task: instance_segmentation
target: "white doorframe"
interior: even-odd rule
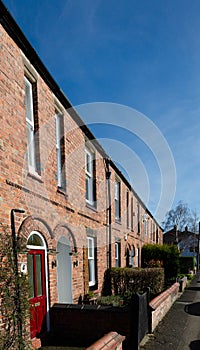
[[[37,231],[32,231],[28,237],[27,242],[33,234],[37,235],[41,240],[42,241],[42,245],[28,245],[27,243],[27,248],[31,250],[44,250],[45,252],[45,272],[46,298],[46,308],[47,312],[46,319],[47,331],[50,331],[50,325],[49,308],[49,301],[48,278],[48,274],[47,257],[47,248],[46,243],[43,236]]]

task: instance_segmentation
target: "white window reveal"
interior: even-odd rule
[[[117,242],[115,244],[115,267],[120,267],[120,244],[121,243]]]
[[[86,200],[89,204],[94,205],[95,198],[94,191],[94,165],[93,167],[94,156],[92,152],[87,149],[86,148],[85,155],[85,159],[86,177]]]
[[[66,189],[65,174],[65,170],[64,165],[65,167],[64,150],[63,138],[64,136],[64,126],[63,115],[61,114],[56,114],[56,148],[57,168],[57,181],[58,187],[63,189],[64,190]]]
[[[32,83],[25,77],[24,76],[25,88],[25,96],[26,116],[26,129],[27,133],[28,151],[28,160],[29,170],[32,172],[36,172],[36,162],[35,151],[34,130],[34,121],[33,102],[33,98]]]
[[[89,286],[94,286],[96,282],[95,279],[95,245],[94,238],[92,237],[87,237],[88,247],[88,261],[89,279]]]
[[[121,210],[120,195],[120,182],[116,180],[115,183],[115,219],[118,221],[122,220],[121,219]]]

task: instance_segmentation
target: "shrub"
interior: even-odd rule
[[[0,329],[0,350],[17,349],[31,349],[28,339],[29,335],[27,332],[27,318],[29,319],[30,315],[29,311],[30,307],[28,300],[28,294],[29,290],[28,283],[26,276],[20,273],[16,274],[15,264],[13,257],[13,248],[11,235],[8,228],[0,225],[0,291],[1,301],[0,315],[2,318],[2,323]],[[19,335],[19,320],[23,321],[22,324],[22,331]],[[17,293],[17,288],[20,288],[20,294]]]
[[[97,305],[110,306],[121,306],[121,296],[111,295],[107,296],[102,296],[97,299]]]
[[[151,244],[147,244],[142,247],[142,265],[143,267],[147,267],[152,266],[152,261],[154,264],[154,266],[163,266],[165,274],[165,280],[174,279],[176,278],[179,272],[179,252],[177,246],[173,245],[161,245],[157,244],[155,245]]]
[[[137,292],[143,292],[149,286],[152,294],[158,294],[163,290],[164,286],[164,272],[162,268],[143,268],[145,269],[139,268],[112,268],[105,271],[104,288],[103,286],[102,294],[103,296],[108,295],[107,291],[111,292],[114,295],[127,296]]]

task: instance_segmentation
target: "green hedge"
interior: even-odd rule
[[[151,244],[147,244],[142,247],[142,266],[145,267],[151,267],[153,263],[158,266],[162,266],[164,269],[165,275],[165,279],[167,280],[171,279],[176,278],[179,272],[179,253],[178,249],[176,245],[161,245],[157,244],[155,245]]]
[[[102,296],[109,295],[119,295],[123,296],[129,294],[137,292],[141,292],[148,287],[150,287],[151,294],[157,294],[161,292],[164,287],[164,270],[161,268],[112,268],[105,271],[104,278],[104,282],[102,292]]]
[[[190,270],[194,270],[195,266],[195,257],[181,257],[179,258],[180,264],[180,273],[187,274],[188,274]]]

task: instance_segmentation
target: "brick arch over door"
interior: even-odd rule
[[[71,252],[76,253],[77,251],[77,243],[74,235],[71,229],[65,224],[58,224],[55,228],[53,232],[53,236],[57,238],[57,242],[59,238],[59,237],[63,236],[67,238],[69,241],[70,246],[71,250]]]
[[[18,236],[23,242],[26,245],[28,237],[29,237],[30,233],[34,231],[39,231],[37,232],[41,233],[45,240],[46,241],[47,249],[52,249],[53,245],[54,237],[53,233],[51,229],[44,219],[40,218],[41,217],[28,216],[21,224],[18,232]]]

